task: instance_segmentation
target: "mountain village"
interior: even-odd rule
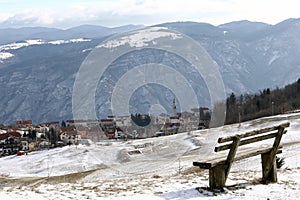
[[[69,145],[88,144],[91,142],[99,142],[99,141],[112,139],[119,140],[138,139],[176,134],[179,132],[183,132],[201,129],[208,128],[210,117],[210,109],[201,106],[199,109],[192,109],[188,112],[178,113],[176,110],[176,103],[174,98],[173,105],[173,116],[162,114],[156,117],[143,114],[139,114],[128,116],[108,116],[107,119],[93,120],[68,120],[60,122],[59,121],[49,122],[37,124],[33,124],[32,120],[19,120],[13,125],[7,126],[1,125],[0,130],[0,156],[5,156],[15,154],[20,155],[24,155],[29,152],[46,149],[54,148]],[[148,117],[149,121],[144,120]]]

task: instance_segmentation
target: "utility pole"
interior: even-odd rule
[[[271,110],[272,108],[272,115],[274,115],[274,102],[272,100]]]
[[[238,115],[239,123],[239,127],[241,124],[241,119],[240,108],[240,104],[238,107]]]

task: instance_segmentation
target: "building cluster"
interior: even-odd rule
[[[152,116],[143,114],[139,114],[128,116],[110,116],[106,119],[96,120],[68,120],[60,122],[51,122],[33,125],[32,120],[17,120],[15,126],[4,127],[4,126],[0,127],[0,156],[15,154],[18,152],[22,151],[26,152],[56,147],[60,147],[66,145],[83,144],[90,140],[95,142],[108,139],[134,139],[166,135],[175,134],[178,132],[182,132],[200,129],[209,127],[210,113],[209,108],[192,109],[188,112],[177,113],[175,102],[173,102],[173,106],[174,112],[172,116],[164,114],[157,116]]]
[[[34,125],[31,120],[21,120],[17,121],[15,126],[4,126],[0,127],[0,156],[4,156],[9,155],[16,154],[19,152],[26,152],[44,149],[48,149],[54,147],[63,146],[65,145],[76,144],[80,138],[80,135],[70,127],[66,130],[65,128],[61,127],[59,122],[52,122]]]

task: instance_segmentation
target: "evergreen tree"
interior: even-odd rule
[[[245,94],[239,96],[238,101],[234,93],[233,93],[227,98],[226,103],[227,108],[226,115],[226,124],[237,123],[239,119],[238,118],[240,112],[242,121],[249,120],[261,117],[268,116],[272,114],[278,114],[297,109],[300,109],[300,79],[298,79],[297,82],[288,85],[283,88],[277,88],[273,90],[267,88],[260,92],[256,94]]]
[[[62,119],[61,127],[65,127],[64,128],[66,127],[66,122],[63,120]]]

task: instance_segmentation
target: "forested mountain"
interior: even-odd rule
[[[141,26],[128,26],[116,28],[110,28],[85,25],[66,30],[43,28],[1,29],[0,34],[0,123],[8,124],[20,119],[32,119],[34,123],[72,118],[72,94],[74,83],[79,67],[94,47],[111,35],[139,28]],[[161,24],[156,26],[165,27],[182,33],[192,38],[205,48],[212,58],[218,65],[228,96],[233,92],[236,96],[247,93],[251,94],[268,87],[272,92],[276,87],[280,88],[297,80],[300,76],[300,19],[289,19],[275,25],[270,25],[262,23],[245,21],[233,22],[217,26],[204,23],[186,22],[181,22]],[[165,88],[156,85],[140,88],[133,96],[131,100],[132,106],[147,112],[153,104],[161,104],[168,112],[172,112],[170,103],[175,96]],[[136,56],[130,55],[121,58],[112,64],[109,71],[112,76],[107,77],[122,77],[119,73],[121,68],[131,65],[138,65],[148,62],[157,62],[166,52],[154,51],[148,49],[144,51],[139,51]],[[186,79],[193,80],[197,77],[190,71],[187,63],[178,56],[168,55],[168,59],[164,59],[164,65],[185,68],[184,75]],[[110,93],[103,89],[97,89],[95,96],[99,98],[96,102],[97,114],[99,118],[111,114],[106,110],[101,105],[106,105],[110,100]],[[201,99],[202,106],[211,106],[210,99],[205,83],[201,80],[197,90]]]
[[[267,116],[275,115],[300,109],[300,79],[296,80],[298,81],[281,88],[272,89],[267,88],[255,94],[246,94],[236,95],[233,93],[227,98],[226,105],[227,109],[226,116],[226,122],[227,124],[240,122]]]

